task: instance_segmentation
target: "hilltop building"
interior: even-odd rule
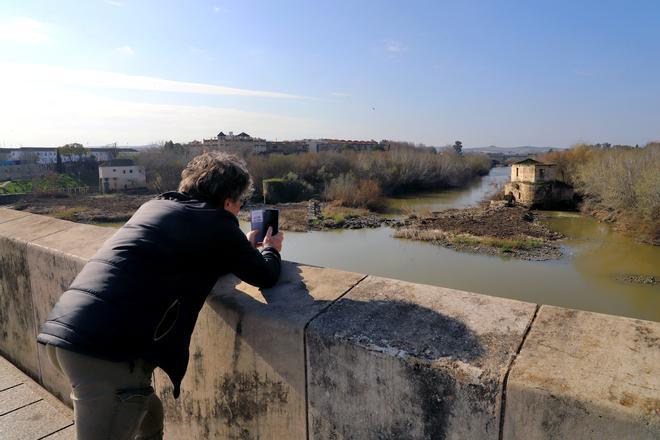
[[[215,138],[203,139],[201,142],[196,140],[187,144],[192,147],[204,147],[217,148],[229,151],[244,150],[248,150],[255,154],[265,155],[270,154],[299,154],[308,152],[312,152],[316,153],[326,151],[362,151],[387,150],[390,146],[373,140],[368,141],[350,140],[328,139],[309,139],[294,141],[267,141],[264,139],[254,137],[244,132],[234,135],[231,131],[226,134],[221,131]]]
[[[115,159],[100,164],[99,169],[99,191],[104,193],[117,191],[121,191],[146,187],[146,179],[145,168],[142,166],[135,165],[133,161],[128,159]]]
[[[255,154],[271,154],[275,153],[284,154],[299,154],[308,152],[308,144],[303,141],[263,141],[255,143],[252,147],[252,152]]]
[[[527,159],[513,163],[511,167],[511,181],[506,184],[504,191],[506,196],[513,199],[516,203],[532,207],[548,207],[567,206],[573,204],[574,193],[572,187],[563,182],[556,180],[556,165],[543,163],[528,157]]]

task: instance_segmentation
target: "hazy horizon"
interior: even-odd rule
[[[438,2],[334,2],[330,4],[255,1],[143,2],[109,0],[48,2],[11,0],[0,5],[0,146],[55,146],[73,142],[96,147],[116,142],[118,146],[139,146],[167,140],[182,142],[215,136],[220,130],[246,133],[268,139],[334,138],[355,139],[391,139],[442,146],[460,139],[467,148],[527,146],[565,148],[579,142],[642,145],[660,138],[660,26],[660,3],[652,1],[628,2],[613,1],[557,2],[541,4],[510,1]]]

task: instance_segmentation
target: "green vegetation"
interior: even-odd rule
[[[83,145],[79,143],[71,143],[58,147],[57,151],[60,158],[67,158],[68,161],[81,160],[89,154],[89,150],[83,147]]]
[[[324,207],[322,214],[324,218],[328,218],[332,219],[336,223],[343,223],[346,219],[360,217],[364,216],[369,214],[369,211],[366,209],[346,207],[338,204],[329,204]]]
[[[576,188],[585,198],[584,210],[592,212],[605,211],[607,219],[616,221],[624,229],[637,232],[642,237],[656,244],[660,243],[660,142],[652,142],[641,148],[626,146],[611,146],[607,144],[594,145],[580,144],[566,151],[556,151],[540,156],[540,160],[557,164],[559,177]]]
[[[66,220],[75,221],[77,218],[77,214],[85,212],[88,208],[84,206],[76,206],[52,212],[51,215],[56,218]]]
[[[268,203],[295,202],[306,200],[312,196],[314,191],[311,185],[302,180],[294,172],[289,172],[285,178],[277,178],[263,179],[262,186],[264,196],[264,200]]]
[[[485,236],[483,237],[466,234],[457,234],[459,235],[450,236],[448,240],[454,244],[466,246],[482,245],[500,249],[504,252],[510,252],[513,250],[530,250],[542,248],[545,244],[543,240],[532,238],[521,237],[517,238],[498,238]]]
[[[67,174],[58,174],[54,173],[42,178],[34,178],[30,180],[11,181],[0,183],[0,194],[8,194],[34,192],[52,192],[70,188],[85,186],[86,185],[75,177]]]
[[[8,181],[6,182],[0,183],[0,194],[7,194],[24,193],[32,191],[32,182],[28,181]]]

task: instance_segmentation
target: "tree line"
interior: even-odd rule
[[[253,178],[255,190],[253,199],[261,201],[263,181],[270,179],[283,179],[301,188],[301,194],[331,200],[346,206],[378,209],[383,206],[383,197],[399,193],[462,186],[477,176],[487,174],[491,166],[491,162],[487,155],[464,153],[459,146],[437,151],[433,148],[416,146],[406,142],[392,142],[388,151],[330,151],[317,153],[254,155],[247,150],[233,152],[243,157]],[[135,157],[136,162],[146,167],[149,185],[156,191],[174,190],[179,182],[181,170],[190,159],[201,152],[198,148],[168,142],[159,148],[143,151]]]
[[[538,157],[542,161],[556,164],[558,178],[573,185],[577,191],[585,197],[584,209],[588,211],[605,210],[626,229],[636,230],[656,244],[660,243],[660,142],[651,142],[642,147],[622,145],[598,144],[578,144],[567,150],[550,152]]]

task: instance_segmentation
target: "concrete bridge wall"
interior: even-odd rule
[[[161,373],[155,375],[156,388],[165,405],[167,438],[290,439],[552,439],[556,438],[643,439],[660,438],[660,323],[624,318],[534,304],[454,290],[286,262],[281,281],[274,288],[260,291],[231,276],[220,278],[201,313],[191,344],[189,369],[179,399],[173,400],[169,380]],[[115,230],[73,223],[0,208],[0,352],[68,404],[69,385],[52,367],[35,339],[39,324],[88,258]]]

